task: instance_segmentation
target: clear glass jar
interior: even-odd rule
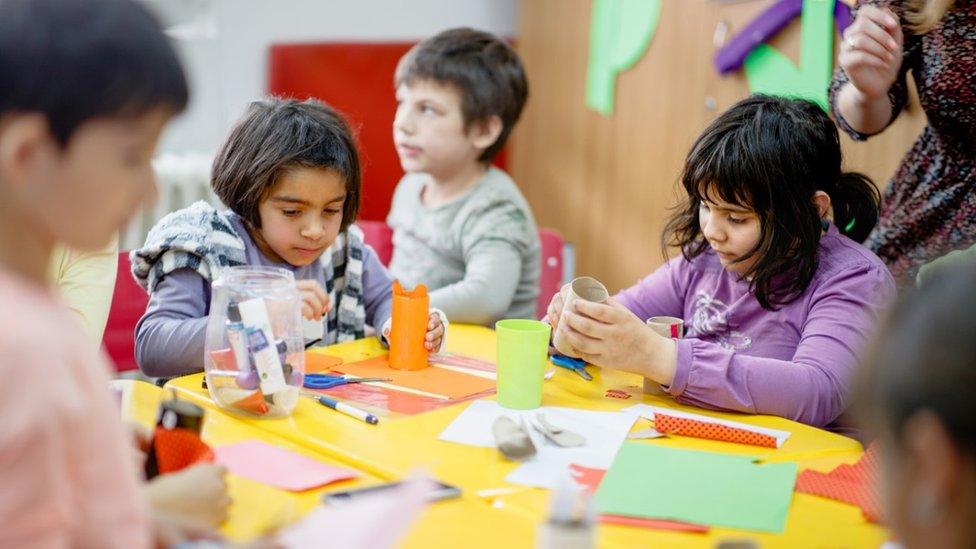
[[[297,404],[304,379],[305,367],[300,295],[292,273],[281,268],[244,266],[225,269],[213,283],[205,347],[205,370],[208,389],[213,400],[224,409],[246,415],[264,417],[283,417],[289,415]]]

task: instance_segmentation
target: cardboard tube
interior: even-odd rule
[[[399,281],[393,281],[392,326],[389,339],[390,347],[390,367],[399,370],[420,370],[428,367],[428,351],[425,346],[425,342],[429,313],[429,298],[426,286],[420,283],[411,291],[405,291]]]
[[[563,299],[563,307],[560,319],[560,326],[562,326],[566,311],[570,310],[572,302],[579,299],[602,304],[608,300],[609,294],[605,286],[596,279],[589,277],[578,277],[568,284],[564,285],[560,292]],[[553,345],[561,354],[579,359],[579,355],[565,339],[565,332],[561,327],[553,335]]]
[[[678,339],[682,338],[684,333],[684,323],[682,319],[676,317],[664,316],[655,316],[646,321],[647,326],[663,337]],[[645,378],[643,384],[643,390],[644,394],[662,395],[666,394],[659,384],[649,379]]]

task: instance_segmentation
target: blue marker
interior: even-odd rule
[[[352,417],[359,419],[369,424],[374,425],[378,423],[377,417],[365,411],[325,396],[316,396],[315,399],[321,404]]]

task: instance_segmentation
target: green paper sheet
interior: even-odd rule
[[[750,457],[673,449],[644,443],[627,442],[621,448],[596,493],[595,499],[598,513],[681,521],[711,526],[779,533],[783,531],[795,484],[797,469],[796,463],[756,465]]]
[[[586,88],[586,105],[609,117],[613,111],[616,78],[618,74],[631,68],[644,54],[655,32],[660,14],[661,0],[594,0],[591,14],[590,49]]]
[[[745,58],[744,67],[750,90],[754,93],[759,93],[812,100],[824,109],[828,110],[828,89],[832,73],[833,51],[834,0],[804,0],[801,21],[800,67],[795,66],[790,59],[774,48],[766,44],[760,44]]]

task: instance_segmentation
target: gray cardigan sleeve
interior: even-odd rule
[[[510,243],[499,240],[485,240],[480,242],[470,251],[466,260],[464,278],[460,281],[430,292],[430,305],[442,310],[454,322],[489,325],[502,318],[510,306],[517,289],[522,269],[522,254]]]
[[[180,269],[169,274],[159,282],[151,296],[145,313],[137,325],[135,355],[141,371],[149,377],[173,377],[202,371],[204,367],[204,352],[210,293],[210,283],[192,269]]]
[[[204,352],[210,300],[210,282],[191,269],[179,269],[169,274],[159,282],[151,295],[147,310],[136,326],[136,359],[142,372],[149,377],[173,377],[202,371],[204,367]],[[363,287],[366,322],[378,329],[391,315],[391,277],[372,249],[367,246],[364,250],[363,273]]]

